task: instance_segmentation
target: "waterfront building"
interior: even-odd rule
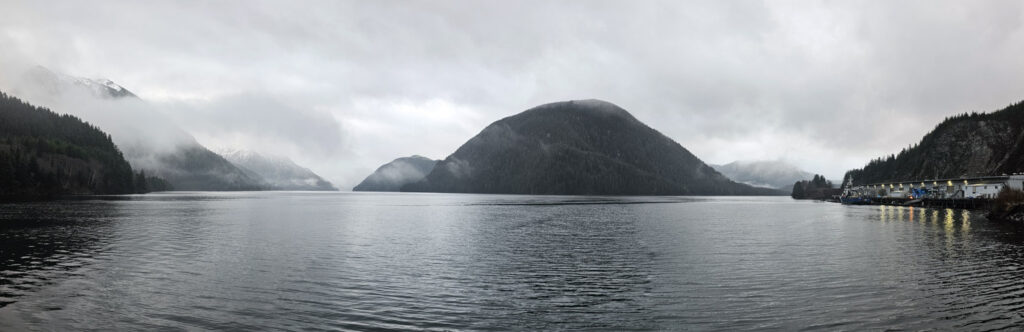
[[[874,183],[844,188],[844,196],[853,196],[873,198],[906,198],[910,199],[925,198],[995,198],[1004,187],[1019,190],[1024,190],[1024,174],[1015,174],[1011,175],[970,177],[943,179],[931,179],[908,181]]]

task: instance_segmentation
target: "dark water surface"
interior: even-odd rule
[[[390,330],[866,330],[889,329],[1024,330],[1024,229],[985,220],[980,214],[959,210],[839,205],[774,197],[732,198],[648,197],[623,198],[415,194],[289,193],[177,193],[61,202],[0,204],[0,330],[142,330],[159,329]]]

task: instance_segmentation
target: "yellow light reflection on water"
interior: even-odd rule
[[[939,212],[937,209],[932,211],[931,222],[934,225],[936,225],[938,221]]]
[[[954,224],[953,216],[954,211],[951,209],[946,209],[945,214],[944,226],[944,230],[946,241],[946,250],[953,250]]]
[[[953,209],[946,209],[944,214],[944,218],[943,225],[947,236],[953,235],[952,234],[954,223],[954,213],[955,213]]]
[[[963,210],[962,213],[962,220],[961,231],[962,235],[966,235],[970,230],[970,214],[968,210]]]
[[[879,213],[880,221],[884,223],[885,222],[887,221],[887,215],[886,206],[884,205],[879,205],[880,212]]]
[[[904,210],[902,206],[898,206],[897,208],[896,206],[897,212],[897,216],[896,221],[903,221],[904,219]]]
[[[910,222],[914,222],[915,221],[914,214],[914,208],[915,207],[911,206],[909,208],[909,220]]]

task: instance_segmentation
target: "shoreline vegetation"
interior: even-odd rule
[[[822,175],[815,174],[811,180],[802,180],[794,183],[790,196],[795,199],[829,200],[841,193],[841,189],[834,188],[833,183],[827,179]]]
[[[1024,191],[1003,187],[993,202],[986,217],[991,220],[1014,222],[1024,222]]]

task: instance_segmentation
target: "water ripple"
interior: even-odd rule
[[[881,207],[853,207],[776,198],[598,197],[402,194],[237,193],[178,193],[41,203],[1,204],[0,214],[0,330],[178,329],[239,330],[614,330],[923,330],[940,329],[992,331],[1024,329],[1024,283],[1020,280],[1024,257],[1024,230],[1017,226],[989,222],[977,214],[960,210]]]

